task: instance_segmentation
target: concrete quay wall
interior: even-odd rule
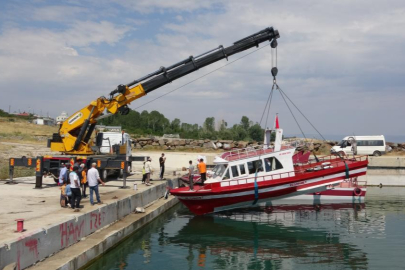
[[[4,243],[0,243],[0,269],[4,269],[7,266],[15,264],[17,269],[23,269],[36,263],[78,242],[83,238],[122,219],[124,217],[135,211],[136,207],[144,207],[165,195],[166,189],[168,183],[152,186],[148,189],[106,205],[92,211],[66,220],[35,231],[21,233],[17,239]],[[173,186],[178,186],[177,180],[167,180],[171,181]]]
[[[368,165],[369,169],[375,169],[379,168],[384,169],[395,169],[393,168],[402,169],[400,168],[405,169],[405,157],[396,156],[384,156],[380,157],[368,157],[369,164]]]

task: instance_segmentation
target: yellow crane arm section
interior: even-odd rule
[[[75,113],[66,120],[63,123],[59,131],[60,138],[59,142],[51,142],[51,150],[61,152],[68,154],[84,155],[95,154],[91,147],[93,145],[89,133],[89,138],[86,138],[83,132],[80,134],[81,129],[82,130],[86,131],[88,125],[95,125],[98,117],[100,117],[105,110],[112,114],[116,114],[121,107],[128,105],[133,101],[145,95],[146,94],[141,84],[139,84],[132,88],[125,86],[125,92],[117,95],[110,100],[104,97],[100,97],[96,100],[93,101],[88,105]],[[85,137],[85,140],[81,139]],[[83,129],[84,125],[86,128]]]

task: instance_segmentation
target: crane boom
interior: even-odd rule
[[[228,47],[221,46],[195,57],[191,56],[186,59],[168,67],[162,67],[156,71],[141,78],[133,81],[125,85],[119,85],[115,90],[111,91],[108,98],[102,96],[68,118],[63,123],[58,133],[55,133],[50,141],[49,145],[53,151],[58,151],[66,154],[87,155],[94,154],[90,140],[91,135],[94,130],[98,117],[102,116],[105,110],[112,114],[119,112],[124,115],[129,113],[128,105],[133,101],[175,80],[193,72],[201,68],[226,58],[234,54],[244,51],[253,47],[258,47],[260,43],[267,41],[272,42],[272,47],[278,46],[276,40],[280,37],[278,31],[270,27],[237,41]]]

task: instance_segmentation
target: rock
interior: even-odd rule
[[[207,142],[205,143],[204,144],[204,148],[213,149],[217,149],[216,145],[212,142]]]
[[[138,141],[149,141],[150,139],[151,138],[147,138],[143,137],[144,138],[139,138]]]
[[[136,149],[140,149],[143,147],[139,144],[141,143],[137,143],[135,146]]]
[[[157,142],[153,142],[152,145],[153,146],[159,146],[161,145]]]
[[[148,144],[148,141],[139,141],[139,143],[142,147]]]
[[[231,144],[227,143],[224,143],[223,146],[224,151],[225,150],[229,150],[232,149]]]
[[[196,141],[191,141],[190,144],[192,146],[197,146],[198,144],[198,142]]]
[[[164,139],[160,139],[158,143],[160,144],[158,145],[164,146],[165,144],[165,143]]]
[[[222,148],[223,147],[222,143],[218,142],[219,143],[216,143],[217,148]]]
[[[220,143],[224,144],[227,143],[225,144],[230,144],[234,142],[231,140],[219,140]]]
[[[179,146],[185,146],[186,145],[186,141],[184,140],[179,140],[178,143]]]
[[[246,148],[248,143],[243,141],[239,141],[237,145],[238,148]]]
[[[178,140],[174,140],[172,143],[173,146],[175,146],[179,145],[179,141]]]

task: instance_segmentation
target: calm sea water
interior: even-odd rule
[[[181,205],[175,207],[142,229],[87,268],[92,270],[135,269],[317,269],[405,269],[405,188],[368,188],[365,204],[336,204],[316,206],[310,205],[302,206],[281,206],[272,210],[260,209],[253,211],[235,211],[220,215],[196,217]]]

